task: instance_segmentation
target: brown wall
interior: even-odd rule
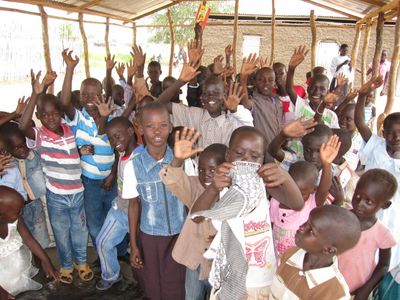
[[[275,34],[276,38],[275,43],[275,62],[288,63],[295,47],[303,44],[310,48],[311,46],[311,29],[307,27],[280,26],[276,28]],[[233,25],[231,26],[210,26],[206,28],[203,37],[203,44],[206,49],[203,60],[203,64],[207,64],[211,63],[214,57],[224,53],[224,48],[227,44],[232,43],[233,37]],[[242,59],[242,53],[243,35],[261,35],[261,39],[260,54],[270,56],[270,50],[271,28],[259,26],[239,26],[238,35],[237,71],[239,73]],[[321,27],[317,29],[317,40],[333,40],[338,42],[339,44],[346,43],[352,48],[355,31],[354,27],[342,28],[331,28]],[[295,82],[299,84],[304,84],[305,80],[305,74],[310,70],[311,60],[310,52],[305,61],[298,68],[296,73]],[[388,49],[390,59],[394,42],[394,32],[393,28],[386,27],[384,31],[383,47]],[[370,44],[368,54],[368,62],[372,61],[375,43],[375,27],[371,29]],[[361,58],[361,52],[364,35],[362,33],[357,68],[361,68],[360,64]],[[356,73],[356,88],[360,83],[360,73]]]

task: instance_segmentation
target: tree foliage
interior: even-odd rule
[[[172,19],[174,24],[193,24],[196,13],[201,2],[184,2],[170,7]],[[160,13],[156,14],[152,17],[152,24],[156,24],[165,25],[165,27],[151,29],[153,35],[150,40],[151,42],[170,44],[170,30],[168,24],[168,18],[165,10]],[[194,32],[193,27],[174,27],[175,39],[175,44],[182,46],[186,45],[189,40],[194,38]],[[233,6],[229,4],[218,2],[208,2],[207,6],[211,8],[211,13],[220,12],[231,12]]]

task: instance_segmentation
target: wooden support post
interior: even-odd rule
[[[173,65],[174,55],[174,33],[173,22],[170,9],[169,11],[168,9],[167,14],[170,31],[170,50],[169,69],[169,76],[172,76]]]
[[[237,40],[238,22],[238,14],[239,4],[239,0],[235,0],[234,22],[234,26],[233,41],[232,45],[233,49],[233,66],[234,74],[237,74]]]
[[[313,69],[316,65],[316,61],[317,55],[316,56],[317,41],[317,33],[316,20],[314,10],[311,10],[310,15],[310,22],[312,38],[311,47],[311,68]]]
[[[133,22],[132,27],[132,46],[135,46],[136,44],[137,29],[136,24],[137,23]]]
[[[50,54],[49,38],[48,27],[48,16],[44,9],[42,5],[38,5],[41,17],[42,29],[43,48],[44,54],[45,63],[46,67],[46,71],[52,71],[51,57]],[[54,85],[51,85],[48,90],[48,93],[54,94]]]
[[[384,20],[384,13],[380,12],[378,16],[378,21],[376,27],[376,39],[375,50],[373,59],[372,70],[372,76],[374,77],[378,75],[379,73],[379,67],[382,49],[383,34]]]
[[[271,67],[274,62],[275,42],[275,29],[276,25],[275,14],[276,14],[275,7],[275,0],[272,0],[272,11],[271,28],[271,52],[270,59]]]
[[[87,39],[84,28],[83,19],[83,14],[81,13],[79,13],[79,25],[80,31],[82,38],[84,54],[84,59],[85,73],[87,78],[91,77],[90,76],[89,62],[88,45]]]
[[[106,55],[107,57],[110,56],[109,38],[109,19],[107,16],[106,20],[105,33],[105,45]]]
[[[367,82],[367,57],[369,44],[370,38],[370,34],[372,25],[371,23],[367,23],[365,26],[364,38],[362,52],[361,72],[361,83],[362,85]]]
[[[351,67],[354,75],[355,74],[356,74],[357,61],[359,49],[360,41],[361,33],[360,35],[361,29],[361,24],[356,24],[355,31],[355,35],[352,49],[351,60]],[[350,86],[351,88],[354,82],[354,81],[350,84]]]

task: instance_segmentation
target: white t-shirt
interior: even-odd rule
[[[123,178],[125,178],[122,183],[122,190],[121,197],[125,199],[131,199],[139,196],[139,194],[137,190],[137,180],[134,169],[132,160],[130,160],[130,163],[126,164],[123,173]]]
[[[124,178],[130,178],[128,177],[124,177],[125,175],[124,173],[125,167],[129,165],[133,167],[132,163],[132,159],[136,154],[132,153],[128,156],[121,156],[119,159],[117,173],[118,198],[117,199],[117,207],[122,210],[126,212],[128,212],[129,203],[129,199],[136,197],[136,196],[128,198],[124,198],[123,195],[123,185],[125,181]],[[136,176],[135,179],[136,181]]]
[[[343,156],[350,167],[353,171],[355,171],[358,165],[360,159],[359,154],[360,156],[360,151],[364,142],[360,134],[357,131],[352,138],[352,144],[348,152]]]
[[[314,117],[315,113],[315,111],[310,107],[308,98],[307,100],[306,100],[300,97],[297,97],[295,108],[295,118],[297,119],[301,117],[312,118]],[[324,124],[331,128],[339,128],[338,119],[338,118],[335,112],[325,107],[322,117],[323,122],[324,120]]]
[[[332,77],[336,78],[338,74],[343,74],[348,80],[348,82],[352,82],[354,78],[354,74],[353,70],[350,70],[350,65],[348,64],[343,65],[340,69],[336,71],[337,66],[338,66],[347,60],[351,60],[350,57],[346,56],[337,56],[332,59],[330,70]]]

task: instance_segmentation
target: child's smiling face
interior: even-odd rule
[[[275,74],[273,70],[269,68],[264,68],[259,70],[256,74],[256,78],[255,85],[256,88],[259,93],[265,96],[271,96],[272,94],[272,90],[274,86],[275,82]]]
[[[158,108],[154,109],[148,109],[144,108],[141,112],[141,118],[140,125],[139,129],[141,134],[143,135],[147,145],[148,146],[157,148],[162,147],[167,144],[166,143],[169,135],[172,129],[172,127],[169,116],[168,111],[165,109]]]
[[[207,84],[207,82],[205,86],[204,85],[204,90],[202,94],[202,100],[204,104],[205,108],[209,113],[212,116],[217,116],[221,114],[224,97],[224,89],[223,84],[219,84],[211,83]]]

